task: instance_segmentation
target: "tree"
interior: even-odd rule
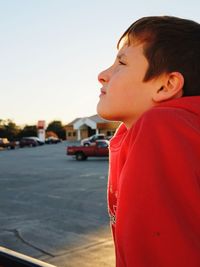
[[[49,123],[47,128],[46,131],[51,131],[57,134],[57,136],[61,139],[65,139],[66,137],[66,133],[61,121],[53,121]]]
[[[18,135],[20,131],[19,127],[11,120],[7,119],[9,120],[2,120],[1,118],[0,123],[0,137],[4,137],[7,138],[12,141],[12,140],[16,140]]]
[[[37,129],[36,125],[26,125],[20,132],[18,136],[19,136],[19,138],[25,137],[36,136],[37,136]]]

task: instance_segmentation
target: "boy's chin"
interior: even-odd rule
[[[104,106],[99,102],[97,105],[96,111],[97,109],[97,114],[103,119],[111,121],[119,121],[117,117],[116,115],[115,117],[114,111],[113,113],[111,109],[106,109],[106,107]]]
[[[97,105],[97,113],[102,119],[109,120],[109,116],[108,115],[105,111],[101,109],[99,105]]]
[[[105,120],[113,121],[117,120],[112,116],[110,115],[112,114],[108,114],[105,112],[97,109],[97,112],[98,116]]]
[[[107,117],[104,113],[100,112],[97,110],[97,112],[98,116],[102,118],[103,119],[107,120]]]

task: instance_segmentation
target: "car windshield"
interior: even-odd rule
[[[104,142],[98,142],[97,146],[103,148],[107,148],[108,147],[108,143]]]

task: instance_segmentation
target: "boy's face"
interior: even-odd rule
[[[143,45],[139,45],[129,45],[131,46],[124,45],[119,51],[115,61],[113,65],[99,74],[98,79],[102,86],[101,91],[100,98],[99,102],[97,106],[97,111],[99,115],[105,119],[111,120],[120,121],[124,122],[128,128],[147,110],[155,105],[152,99],[152,95],[155,90],[159,85],[156,80],[152,80],[147,82],[142,82],[148,67],[148,63],[147,60],[143,54]]]

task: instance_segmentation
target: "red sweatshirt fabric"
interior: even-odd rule
[[[108,194],[109,211],[116,252],[116,267],[200,267],[200,96],[194,97],[184,97],[166,102],[145,112],[129,131],[122,123],[110,144],[110,166],[109,171]]]

